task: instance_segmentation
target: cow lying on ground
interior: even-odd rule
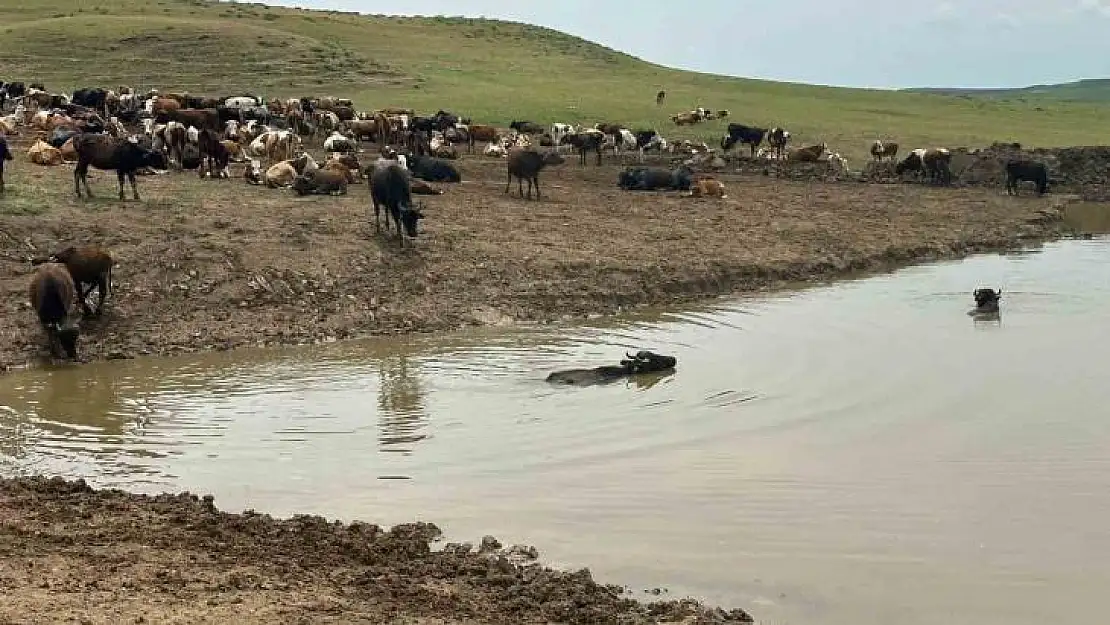
[[[299,195],[317,194],[324,195],[336,194],[343,195],[347,194],[348,173],[334,168],[318,168],[306,171],[295,179],[292,184],[292,189]]]
[[[625,190],[655,190],[659,189],[674,190],[689,190],[692,183],[693,170],[684,166],[677,169],[671,169],[648,167],[637,167],[627,168],[619,174],[618,183],[619,187]]]
[[[461,182],[461,176],[457,168],[451,162],[428,156],[415,156],[408,160],[407,165],[413,176],[431,182],[445,182],[456,183]]]
[[[1048,183],[1048,175],[1046,166],[1042,163],[1034,161],[1021,159],[1007,161],[1005,168],[1007,176],[1006,185],[1007,194],[1017,195],[1019,191],[1018,186],[1019,181],[1030,181],[1035,183],[1037,195],[1042,195],[1047,191]]]

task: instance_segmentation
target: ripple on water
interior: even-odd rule
[[[792,292],[719,301],[681,311],[642,311],[620,320],[354,342],[301,349],[239,351],[16,373],[0,378],[0,472],[55,472],[114,487],[214,492],[224,507],[310,512],[389,523],[428,518],[465,541],[487,533],[543,546],[552,562],[591,567],[597,577],[750,607],[763,621],[912,625],[953,620],[1032,625],[1052,615],[1061,622],[1095,622],[1110,575],[1110,566],[1096,555],[1110,551],[1110,422],[1103,417],[1110,393],[1102,374],[1107,341],[1102,312],[1110,298],[1110,241],[1097,239],[1053,244],[1027,255],[983,256]],[[640,348],[678,356],[677,372],[585,388],[554,387],[543,380],[552,370],[612,364]],[[972,289],[981,286],[1003,287],[1003,313],[995,323],[968,318]]]

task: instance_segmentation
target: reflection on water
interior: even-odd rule
[[[1103,356],[1110,347],[1104,312],[1110,300],[1110,241],[1097,239],[1046,245],[1036,253],[980,257],[767,297],[729,300],[680,312],[657,311],[583,326],[498,329],[271,351],[242,351],[22,372],[0,377],[0,472],[80,475],[99,485],[213,492],[223,508],[313,513],[391,523],[425,518],[467,541],[489,532],[509,541],[537,544],[556,565],[590,566],[597,577],[748,608],[766,623],[880,624],[1098,622],[1110,573],[1110,432]],[[612,364],[639,348],[679,357],[677,372],[582,389],[544,383],[551,370]],[[1003,287],[1002,313],[992,318],[967,315],[975,287]]]

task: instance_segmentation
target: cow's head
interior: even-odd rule
[[[997,310],[1001,295],[1001,289],[996,290],[989,288],[977,288],[973,293],[977,308],[984,310]]]
[[[55,325],[50,329],[67,358],[73,360],[77,359],[78,340],[80,333],[79,327],[72,321],[68,321],[63,324]]]
[[[671,356],[659,355],[649,351],[640,351],[634,355],[626,354],[626,359],[621,361],[621,365],[631,373],[649,373],[665,371],[674,368],[677,363],[677,359]]]
[[[415,238],[418,233],[417,226],[419,220],[424,218],[421,208],[423,208],[422,204],[416,207],[408,206],[402,206],[400,212],[401,223],[407,236]]]

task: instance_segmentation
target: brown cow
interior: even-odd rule
[[[492,126],[484,125],[470,125],[468,128],[468,153],[472,153],[475,143],[479,141],[488,142],[496,141],[499,134],[498,129]]]
[[[221,123],[219,119],[218,110],[208,108],[204,109],[181,109],[173,111],[168,111],[165,115],[166,121],[179,121],[187,127],[192,126],[200,130],[210,129],[217,132],[221,132]]]

